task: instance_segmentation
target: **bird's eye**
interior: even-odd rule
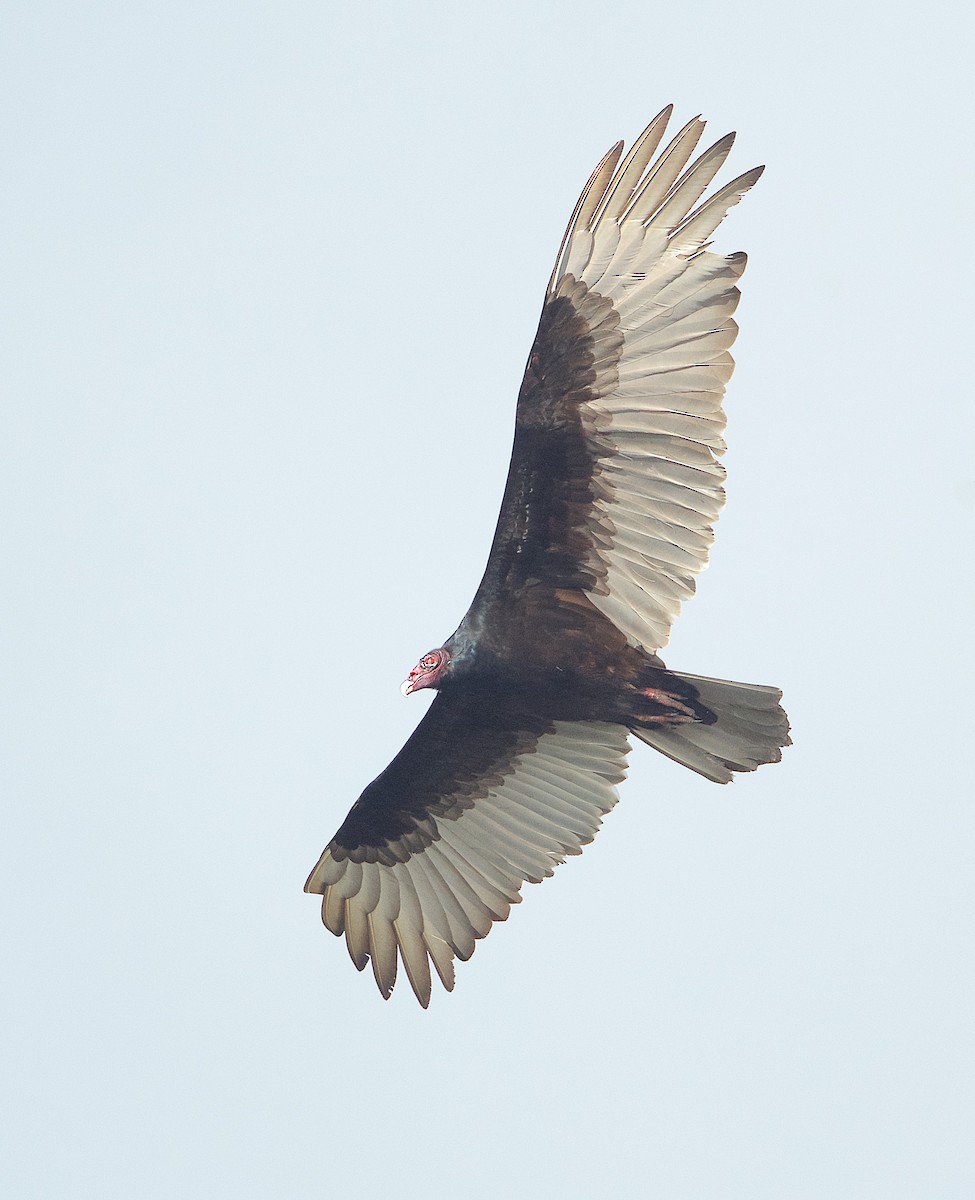
[[[426,669],[432,669],[439,663],[439,657],[431,654],[424,657],[421,661],[421,665]]]

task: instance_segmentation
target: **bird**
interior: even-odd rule
[[[674,108],[666,106],[625,154],[618,141],[598,164],[575,205],[552,271],[517,401],[513,449],[498,522],[482,580],[466,615],[446,642],[423,655],[400,688],[405,696],[430,688],[438,693],[403,748],[356,801],[305,883],[305,892],[322,895],[322,921],[344,940],[358,970],[370,963],[381,996],[391,996],[400,962],[422,1007],[431,1001],[433,974],[452,992],[455,960],[466,961],[494,923],[505,920],[526,882],[539,883],[569,856],[580,853],[616,802],[633,737],[717,784],[781,758],[790,730],[779,689],[668,670],[660,656],[682,602],[695,591],[695,576],[707,563],[715,519],[723,504],[723,395],[734,366],[731,354],[745,253],[715,253],[709,241],[726,214],[755,184],[765,168],[755,167],[706,195],[733,146],[732,132],[693,158],[706,123],[695,116],[660,149]]]

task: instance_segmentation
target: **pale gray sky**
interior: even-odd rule
[[[297,1195],[520,1197],[646,1196],[668,1200],[910,1200],[974,1195],[971,714],[973,497],[971,368],[972,24],[960,6],[697,4],[379,5],[170,3],[72,5],[32,0],[9,9],[4,31],[3,416],[3,890],[5,905],[0,1193],[12,1197],[259,1198]],[[767,174],[716,235],[719,249],[749,251],[729,411],[729,498],[710,567],[677,627],[667,661],[685,670],[783,686],[796,740],[783,763],[721,789],[638,747],[619,804],[588,851],[535,888],[423,1013],[402,979],[389,1005],[322,925],[302,882],[357,794],[401,745],[426,705],[397,691],[410,665],[456,626],[480,577],[503,488],[518,384],[561,233],[582,182],[614,139],[632,139],[667,101],[740,138],[723,178],[765,161]]]

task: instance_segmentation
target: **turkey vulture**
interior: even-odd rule
[[[723,392],[733,368],[734,319],[746,255],[713,253],[708,241],[725,215],[756,182],[764,168],[753,168],[701,200],[733,145],[727,134],[688,165],[705,125],[698,117],[686,124],[651,164],[672,112],[670,105],[654,119],[623,160],[620,142],[599,163],[577,202],[554,265],[517,403],[513,449],[499,520],[483,578],[467,614],[446,643],[422,656],[401,687],[405,695],[429,687],[439,692],[405,747],[360,796],[309,877],[304,890],[321,894],[324,925],[345,941],[359,971],[370,961],[382,996],[390,997],[400,958],[421,1006],[431,1000],[431,962],[447,991],[454,987],[453,958],[467,959],[495,921],[505,920],[525,881],[539,882],[594,837],[625,773],[630,734],[716,783],[780,759],[790,729],[778,689],[669,671],[657,654],[707,558],[722,500]]]

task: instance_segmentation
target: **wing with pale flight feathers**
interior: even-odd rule
[[[454,987],[453,958],[467,959],[495,921],[504,921],[524,882],[539,882],[596,835],[602,816],[617,802],[616,784],[623,778],[628,744],[624,726],[595,722],[548,722],[495,702],[484,703],[475,696],[440,695],[393,763],[364,791],[308,879],[305,891],[323,894],[322,915],[326,928],[345,938],[353,962],[361,971],[370,960],[381,993],[390,996],[401,960],[417,998],[425,1008],[431,996],[431,962],[446,989]]]
[[[651,123],[623,161],[621,142],[598,165],[578,202],[558,254],[519,397],[515,437],[507,487],[487,568],[467,619],[502,633],[525,603],[559,608],[568,589],[580,592],[633,644],[652,652],[665,645],[682,600],[694,591],[696,575],[707,562],[713,523],[723,503],[723,393],[734,366],[731,355],[744,254],[718,255],[705,247],[721,220],[757,180],[763,168],[750,170],[701,200],[732,147],[733,133],[722,138],[688,165],[705,126],[699,118],[689,121],[654,160],[672,109],[668,107]]]

